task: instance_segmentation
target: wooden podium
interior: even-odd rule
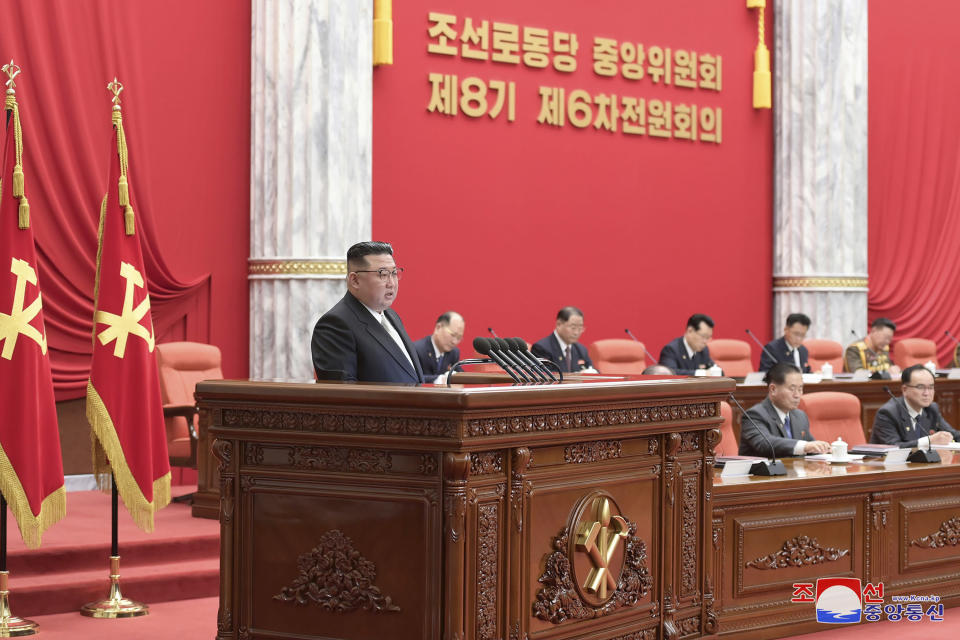
[[[220,467],[221,582],[218,639],[313,638],[363,640],[477,640],[570,639],[647,640],[696,637],[717,631],[710,570],[712,451],[719,438],[719,403],[735,386],[731,379],[583,381],[549,386],[477,385],[451,387],[215,381],[199,383],[196,397]]]

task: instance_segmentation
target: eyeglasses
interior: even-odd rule
[[[447,326],[442,327],[449,333],[451,337],[457,341],[459,341],[463,339],[463,333],[456,333]]]
[[[903,385],[903,386],[916,389],[921,392],[933,392],[935,388],[934,385]]]
[[[358,270],[353,273],[376,273],[381,281],[386,281],[390,278],[401,279],[403,272],[404,274],[405,269],[401,267],[397,267],[393,269],[381,268],[377,270]]]

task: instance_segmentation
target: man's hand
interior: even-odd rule
[[[812,441],[806,442],[804,446],[804,453],[809,454],[819,454],[828,453],[831,451],[831,447],[830,443],[823,441],[816,440]]]
[[[953,442],[953,438],[952,434],[946,431],[938,431],[932,433],[929,437],[929,441],[931,445],[935,444],[939,445],[946,444]]]

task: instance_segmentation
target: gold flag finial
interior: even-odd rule
[[[120,94],[124,89],[123,84],[119,82],[115,76],[112,82],[107,85],[107,89],[113,93],[112,104],[113,102],[113,110],[118,112],[121,108],[120,103]]]
[[[21,73],[21,68],[17,65],[12,60],[8,63],[3,65],[2,71],[7,74],[8,78],[6,82],[7,90],[7,94],[14,94],[16,85],[14,81],[15,77]]]

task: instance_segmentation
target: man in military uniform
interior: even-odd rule
[[[863,339],[848,346],[845,352],[844,363],[846,371],[853,372],[862,369],[868,370],[872,373],[879,373],[885,380],[901,374],[899,368],[890,361],[889,346],[897,326],[888,318],[877,318],[872,322],[869,334]]]

